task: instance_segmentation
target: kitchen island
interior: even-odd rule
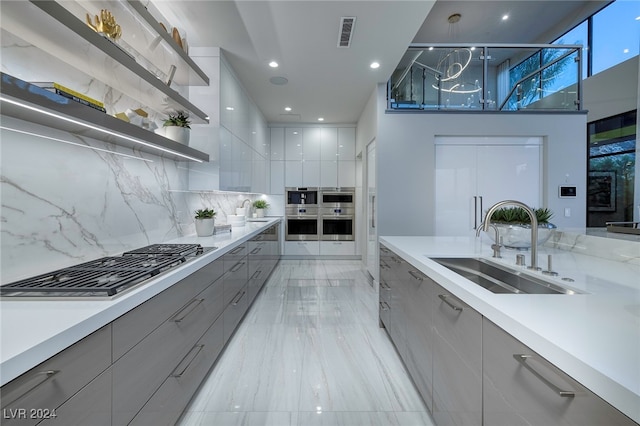
[[[539,265],[546,268],[546,255],[553,254],[553,269],[560,274],[556,277],[548,277],[515,265],[516,251],[502,249],[502,259],[493,259],[489,241],[484,239],[460,237],[418,237],[396,236],[381,237],[380,242],[414,267],[509,334],[520,341],[636,422],[640,422],[640,280],[640,244],[618,241],[602,255],[607,258],[590,256],[588,247],[599,244],[597,239],[566,235],[548,242],[546,246],[539,248]],[[581,294],[561,295],[519,294],[495,294],[477,285],[430,259],[434,257],[482,257],[551,281],[563,287],[576,290]],[[530,252],[525,252],[528,265]],[[571,283],[561,278],[572,278]]]
[[[261,222],[247,222],[245,226],[232,228],[232,232],[217,234],[210,237],[198,237],[194,234],[165,242],[177,244],[199,244],[205,247],[216,247],[218,249],[209,251],[182,266],[174,268],[111,300],[71,300],[62,298],[58,300],[43,300],[36,298],[28,300],[0,299],[0,385],[4,385],[37,365],[96,331],[204,267],[222,256],[233,247],[249,240],[274,224],[282,222],[280,217],[273,217]]]

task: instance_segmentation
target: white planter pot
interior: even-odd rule
[[[164,136],[177,142],[186,145],[189,143],[189,138],[190,130],[189,128],[174,126],[168,126],[164,128],[165,132]]]
[[[205,237],[213,235],[215,222],[215,218],[208,218],[204,219],[195,219],[196,233],[198,237]]]
[[[255,209],[256,217],[260,218],[264,217],[264,210],[266,209],[261,209],[257,208]]]

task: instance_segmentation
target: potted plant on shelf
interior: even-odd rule
[[[182,111],[177,111],[177,112],[170,114],[168,118],[164,120],[165,137],[188,146],[190,126],[191,122],[188,115]]]
[[[200,237],[204,237],[213,235],[215,222],[215,218],[216,212],[212,209],[204,208],[206,209],[199,209],[195,211],[195,216],[196,234]]]
[[[504,247],[519,250],[528,250],[530,247],[531,231],[531,222],[529,217],[525,210],[521,207],[505,207],[495,211],[491,218],[491,223],[497,226]],[[549,222],[554,213],[549,208],[532,208],[538,222],[538,237],[537,244],[542,245],[549,239],[553,232],[557,227]],[[489,232],[490,237],[494,240],[494,232]]]
[[[269,205],[267,201],[262,199],[258,199],[253,202],[253,206],[255,210],[257,218],[258,217],[264,217],[264,212],[269,206]]]

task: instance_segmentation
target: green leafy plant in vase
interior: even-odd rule
[[[187,145],[189,141],[190,127],[191,122],[188,115],[181,111],[177,111],[177,112],[169,114],[168,118],[164,120],[163,126],[164,130],[164,136],[177,142]]]
[[[264,217],[264,211],[269,207],[269,203],[266,200],[260,199],[253,201],[253,206],[255,210],[257,218],[258,217]]]
[[[207,208],[203,209],[199,209],[195,211],[195,218],[196,234],[200,237],[204,237],[213,235],[215,223],[215,218],[216,212],[212,209]]]
[[[491,223],[496,225],[502,238],[502,244],[507,248],[522,250],[526,250],[530,249],[531,223],[528,213],[521,207],[504,207],[496,210],[492,215]],[[538,246],[543,245],[551,236],[556,226],[549,222],[554,213],[547,208],[532,208],[538,222]],[[494,240],[494,233],[490,232],[489,235]]]

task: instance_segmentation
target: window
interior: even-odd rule
[[[550,44],[565,45],[583,45],[582,54],[582,78],[586,78],[588,74],[587,72],[588,52],[588,21],[583,21],[583,22]]]
[[[607,222],[626,222],[633,221],[636,139],[636,132],[637,110],[593,122],[588,124],[589,150],[589,157],[587,191],[587,227],[604,227]]]
[[[592,75],[614,66],[639,54],[640,26],[640,20],[636,19],[640,16],[640,2],[634,1],[623,1],[617,0],[593,16],[592,57]]]

